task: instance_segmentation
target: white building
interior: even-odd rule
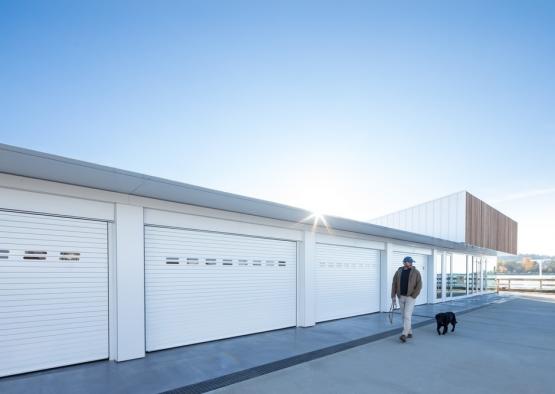
[[[144,357],[146,352],[293,326],[309,327],[322,321],[389,310],[391,277],[405,255],[413,256],[426,284],[417,304],[440,302],[458,296],[468,296],[493,290],[490,279],[497,251],[465,242],[437,237],[335,217],[326,217],[328,228],[307,218],[311,213],[300,209],[0,144],[0,350],[0,377],[100,359],[122,361]]]

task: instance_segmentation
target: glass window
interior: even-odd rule
[[[462,296],[467,294],[467,262],[466,255],[462,254],[453,254],[452,257],[451,288],[453,298],[454,297]]]
[[[468,292],[469,294],[476,293],[479,285],[478,280],[479,258],[475,256],[468,256],[468,264],[469,262],[468,269],[469,277]]]

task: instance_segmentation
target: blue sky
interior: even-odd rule
[[[120,2],[5,2],[0,2],[0,142],[11,144],[362,220],[465,189],[484,199],[520,223],[520,252],[555,253],[555,168],[553,153],[555,146],[555,1],[380,2],[358,1],[279,2],[209,1]]]

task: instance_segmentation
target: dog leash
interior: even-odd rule
[[[394,304],[392,303],[388,313],[388,319],[390,324],[392,325],[394,320]]]

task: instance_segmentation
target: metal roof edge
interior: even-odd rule
[[[312,214],[307,210],[278,203],[230,193],[106,166],[0,143],[0,172],[8,174],[79,186],[197,206],[234,212],[292,222],[314,223],[305,219]],[[433,237],[340,217],[326,216],[326,221],[331,228],[344,231],[455,250],[482,253],[488,251],[473,246]]]

